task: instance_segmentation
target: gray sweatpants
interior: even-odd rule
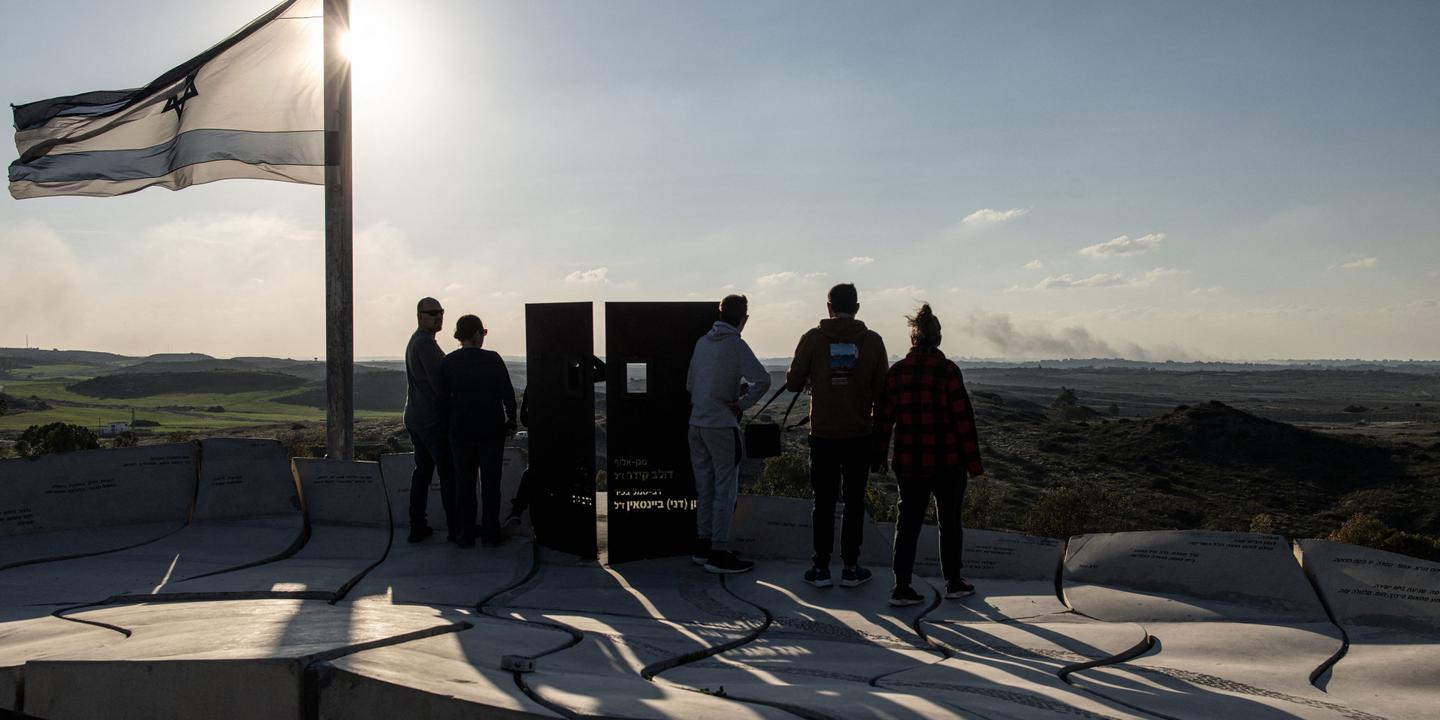
[[[740,434],[737,428],[706,428],[690,426],[688,437],[691,461],[697,487],[697,539],[709,539],[712,550],[727,550],[731,522],[737,498],[739,466],[742,455]]]

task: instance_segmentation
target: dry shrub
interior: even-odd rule
[[[1041,493],[1024,520],[1024,529],[1028,534],[1057,538],[1063,538],[1090,533],[1126,531],[1132,528],[1128,519],[1132,514],[1131,504],[1122,496],[1097,485],[1079,483],[1049,488]]]
[[[1386,524],[1373,514],[1367,513],[1357,513],[1349,518],[1329,536],[1330,540],[1377,549],[1429,560],[1440,562],[1440,540],[1423,535],[1396,530]]]
[[[1276,534],[1278,525],[1275,517],[1268,513],[1258,513],[1252,517],[1249,528],[1249,532],[1261,534]]]

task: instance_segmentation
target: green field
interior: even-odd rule
[[[33,397],[49,405],[49,409],[29,410],[12,408],[0,417],[0,437],[13,437],[30,426],[58,422],[72,423],[92,428],[111,423],[135,420],[158,423],[155,427],[135,428],[137,432],[156,433],[211,431],[270,424],[324,422],[324,409],[280,402],[276,399],[296,394],[295,389],[233,393],[199,393],[171,392],[132,398],[90,397],[67,389],[78,382],[116,371],[114,367],[63,362],[10,369],[0,381],[0,393],[29,402]],[[397,406],[394,411],[356,411],[356,419],[385,419],[398,417],[402,408]],[[223,406],[223,413],[208,409]]]

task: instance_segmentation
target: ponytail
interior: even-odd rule
[[[906,316],[910,331],[912,346],[919,347],[938,347],[941,340],[941,324],[928,303],[923,303],[914,316]]]

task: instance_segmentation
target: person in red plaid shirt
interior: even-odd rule
[[[961,511],[968,478],[983,474],[973,411],[959,368],[940,351],[941,325],[928,304],[923,304],[914,317],[907,317],[913,346],[908,355],[890,368],[885,377],[885,390],[876,403],[873,471],[885,470],[893,431],[894,440],[893,468],[898,480],[900,497],[893,558],[895,581],[889,605],[902,606],[921,603],[925,599],[910,586],[919,532],[932,494],[936,500],[941,566],[946,581],[945,598],[952,599],[972,595],[974,588],[961,576],[963,539]]]

